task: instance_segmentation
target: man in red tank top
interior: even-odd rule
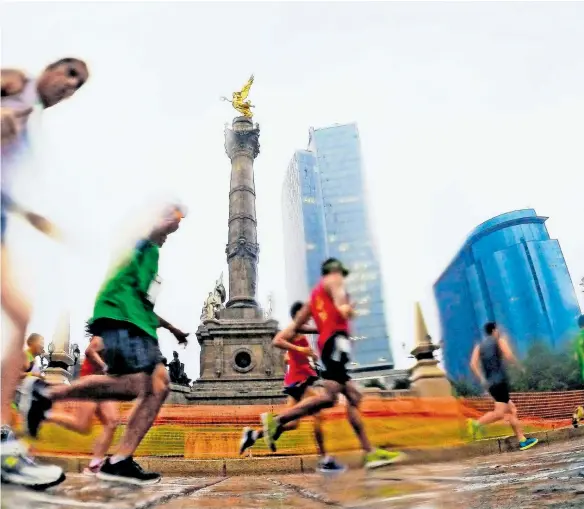
[[[285,428],[286,424],[306,416],[313,415],[323,409],[334,406],[340,393],[347,399],[347,417],[357,436],[365,453],[365,468],[374,468],[393,463],[401,453],[375,449],[371,444],[366,434],[358,407],[361,400],[361,394],[349,375],[347,367],[350,363],[349,320],[355,316],[355,311],[349,301],[345,286],[345,279],[350,271],[337,259],[329,258],[322,265],[321,270],[322,278],[312,292],[310,301],[304,304],[290,325],[276,335],[272,344],[279,346],[292,340],[296,334],[308,321],[312,317],[319,332],[318,346],[321,362],[324,368],[322,385],[323,389],[319,394],[303,400],[296,405],[277,416],[271,413],[262,414],[264,438],[269,447],[275,450],[275,443]]]
[[[318,375],[310,361],[316,356],[311,348],[307,338],[304,334],[298,333],[288,342],[274,344],[279,348],[286,350],[286,363],[287,367],[284,382],[284,392],[288,397],[287,407],[291,408],[301,400],[318,395],[313,386],[318,379]],[[313,415],[314,421],[314,433],[319,453],[321,457],[317,467],[319,472],[341,472],[346,469],[333,458],[326,454],[322,430],[321,416],[317,413]],[[240,447],[240,455],[254,445],[257,440],[265,435],[262,429],[256,430],[246,427],[243,431]],[[297,302],[292,305],[290,313],[293,320],[303,307],[303,302]],[[299,420],[289,422],[282,427],[282,431],[290,431],[298,428]],[[299,332],[308,333],[314,333],[318,331],[304,328]]]

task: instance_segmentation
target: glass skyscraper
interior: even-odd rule
[[[574,287],[558,241],[550,237],[545,225],[546,217],[537,216],[534,209],[525,209],[499,215],[478,226],[471,234],[454,259],[433,286],[440,317],[444,361],[447,372],[454,379],[470,377],[470,357],[474,344],[483,336],[482,327],[488,321],[496,321],[508,336],[519,358],[524,357],[533,342],[540,340],[555,348],[560,347],[577,335],[576,319],[580,312]]]
[[[307,299],[310,290],[320,279],[320,264],[328,257],[340,258],[351,270],[347,285],[352,301],[356,303],[359,314],[352,327],[354,368],[371,365],[393,366],[384,308],[382,280],[377,254],[367,214],[367,196],[362,171],[362,157],[357,124],[347,124],[318,129],[310,129],[308,150],[297,150],[288,166],[282,194],[288,296],[290,301]]]

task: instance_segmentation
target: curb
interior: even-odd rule
[[[137,458],[144,469],[158,472],[169,475],[190,475],[216,477],[223,477],[241,475],[283,474],[313,473],[319,460],[317,456],[309,456],[264,457],[241,459],[189,460],[176,458],[148,457]],[[517,440],[513,437],[482,440],[456,447],[444,448],[410,449],[403,452],[407,455],[399,464],[406,465],[446,462],[473,458],[481,456],[514,452],[518,450]],[[557,443],[584,437],[584,428],[575,428],[569,427],[548,431],[529,434],[530,437],[538,438],[540,446],[548,446],[553,443]],[[79,473],[89,464],[90,456],[68,456],[38,455],[38,459],[44,462],[59,465],[68,472]],[[351,469],[362,468],[363,456],[361,452],[352,451],[336,454],[337,458]]]

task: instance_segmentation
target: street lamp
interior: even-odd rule
[[[53,361],[52,360],[52,354],[54,353],[55,349],[54,343],[52,341],[48,346],[47,348],[49,353],[49,362]]]
[[[74,360],[74,364],[75,366],[78,362],[81,354],[78,344],[77,345],[76,343],[72,345],[72,352]]]

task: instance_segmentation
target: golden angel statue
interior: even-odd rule
[[[246,100],[249,94],[252,85],[254,81],[254,76],[253,73],[247,82],[242,89],[238,92],[233,92],[232,97],[232,101],[225,97],[220,98],[225,101],[231,102],[234,108],[244,116],[248,118],[252,118],[252,113],[251,108],[254,108],[250,101]]]

